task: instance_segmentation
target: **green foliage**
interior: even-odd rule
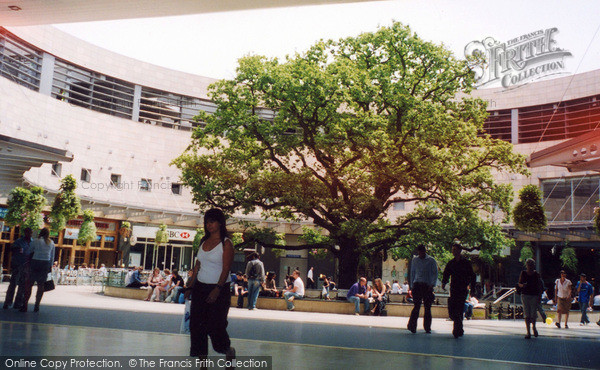
[[[20,226],[24,228],[28,227],[35,231],[43,227],[43,221],[42,210],[47,201],[43,195],[43,189],[39,187],[33,187],[29,189],[21,187],[15,187],[10,193],[7,203],[8,209],[5,218],[7,225],[12,226]]]
[[[81,213],[81,205],[79,197],[75,193],[77,185],[76,181],[70,174],[61,180],[60,192],[56,196],[52,205],[50,213],[50,219],[51,231],[58,232],[66,227],[66,223]]]
[[[240,58],[236,78],[213,83],[208,94],[218,107],[213,114],[202,112],[197,117],[207,125],[194,131],[191,146],[173,162],[181,170],[183,182],[192,189],[193,199],[202,210],[213,207],[249,213],[259,209],[265,216],[295,220],[308,219],[324,230],[341,250],[332,252],[339,258],[354,261],[350,264],[340,263],[348,269],[357,264],[360,256],[397,245],[396,239],[411,230],[413,221],[426,221],[419,212],[393,224],[383,221],[390,207],[397,201],[431,203],[439,208],[426,212],[430,220],[445,217],[441,205],[451,205],[459,209],[471,209],[473,213],[457,216],[457,220],[492,213],[496,206],[504,216],[510,211],[511,187],[495,184],[493,172],[527,173],[523,156],[512,153],[512,144],[480,135],[487,114],[485,102],[479,99],[456,97],[471,91],[474,80],[466,61],[458,60],[444,47],[421,39],[399,22],[372,32],[335,41],[320,41],[306,51],[281,61],[260,56]],[[475,248],[499,245],[498,229],[481,220],[476,236],[485,238],[472,243]],[[354,280],[353,271],[341,271],[343,284]]]
[[[85,245],[89,242],[95,241],[97,236],[97,229],[94,220],[94,212],[88,209],[83,211],[83,222],[80,228],[78,238],[78,244]]]
[[[504,232],[501,225],[494,223],[493,218],[485,219],[480,216],[478,210],[470,207],[471,197],[467,194],[463,198],[457,198],[456,202],[445,204],[432,202],[423,207],[420,207],[408,217],[416,217],[420,215],[421,219],[412,222],[410,227],[406,234],[397,238],[397,243],[392,251],[393,259],[410,258],[413,254],[413,249],[419,244],[424,244],[428,246],[428,253],[439,261],[444,261],[452,258],[450,251],[453,242],[458,238],[466,251],[480,250],[479,257],[488,263],[493,263],[493,256],[498,255],[503,248],[514,246],[514,240],[508,237]]]
[[[567,243],[566,246],[562,251],[560,256],[561,264],[563,267],[569,270],[574,273],[577,272],[578,260],[574,248],[570,247],[569,248]]]
[[[231,234],[231,238],[230,238],[234,247],[244,242],[243,235],[243,233],[237,232]]]
[[[285,245],[285,235],[277,232],[270,228],[264,228],[252,227],[244,231],[243,235],[242,235],[244,242],[251,243],[256,243],[259,245],[277,245],[281,246]]]
[[[155,237],[155,242],[156,246],[160,246],[169,242],[169,235],[167,229],[167,225],[163,223],[164,224],[161,224],[156,232]]]
[[[318,248],[313,248],[309,249],[309,253],[313,256],[319,259],[324,259],[331,256],[328,250],[334,245],[334,241],[328,236],[323,234],[323,230],[319,228],[312,228],[304,226],[302,228],[303,234],[298,237],[298,239],[306,244],[313,244],[311,245],[322,244],[326,247]]]
[[[527,232],[538,232],[544,229],[547,224],[547,220],[543,206],[541,202],[542,194],[538,187],[534,185],[527,185],[520,190],[519,195],[520,200],[515,207],[513,215],[515,226],[519,230]]]
[[[531,246],[531,242],[525,242],[520,252],[520,254],[519,261],[524,264],[525,264],[527,260],[531,258],[532,260],[534,257],[534,252]]]
[[[193,241],[192,248],[194,255],[197,253],[201,245],[201,241],[205,234],[204,228],[197,228],[196,230],[196,234]]]

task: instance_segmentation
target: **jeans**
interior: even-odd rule
[[[256,304],[257,300],[260,290],[261,285],[261,281],[257,279],[249,279],[248,282],[248,309],[252,309],[256,308]]]
[[[587,308],[589,307],[587,303],[581,303],[580,301],[581,318],[580,322],[586,324],[586,323],[590,323],[589,319],[587,315]]]
[[[414,306],[409,320],[408,327],[410,331],[416,331],[417,325],[417,320],[420,312],[421,302],[424,304],[424,328],[427,332],[431,330],[432,317],[431,310],[431,306],[434,300],[433,287],[425,283],[415,282],[412,291]]]
[[[472,318],[473,314],[474,305],[471,303],[465,302],[464,305],[464,314],[465,318],[469,319]]]
[[[360,298],[355,296],[347,297],[347,301],[354,303],[355,307],[355,313],[360,313],[360,303],[364,303],[364,313],[368,313],[370,308],[370,304],[368,300],[369,299]]]
[[[289,299],[290,297],[294,297],[294,299],[300,299],[304,296],[302,296],[294,292],[286,292],[282,294],[284,295],[283,296],[286,301],[288,310],[290,310],[294,307],[293,302],[290,302]]]
[[[174,287],[169,295],[165,300],[166,303],[172,303],[170,302],[176,303],[178,302],[178,298],[179,294],[183,289],[183,287],[179,286],[175,287]]]

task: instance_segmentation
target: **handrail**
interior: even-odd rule
[[[509,296],[515,293],[516,293],[516,288],[511,288],[511,289],[500,297],[496,299],[493,303],[494,304],[496,304],[504,299]]]

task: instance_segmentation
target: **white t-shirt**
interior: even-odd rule
[[[133,281],[133,277],[134,271],[132,270],[127,273],[125,280],[125,284],[128,285],[132,283]]]
[[[200,282],[206,284],[217,284],[223,269],[223,243],[221,242],[210,251],[206,252],[203,249],[203,243],[199,248],[196,260],[200,262],[200,268],[198,272],[197,279]],[[225,282],[230,282],[231,280],[229,272]]]
[[[561,298],[569,298],[572,284],[570,280],[569,279],[565,279],[564,283],[561,283],[560,279],[557,279],[555,282],[558,297]]]
[[[408,293],[409,289],[409,285],[408,284],[404,284],[402,285],[402,289],[401,293],[405,294]]]
[[[305,291],[304,284],[301,278],[299,276],[294,282],[294,288],[296,288],[295,293],[301,296],[304,296]]]
[[[399,294],[401,293],[401,289],[399,284],[397,283],[393,283],[392,288],[391,294]]]

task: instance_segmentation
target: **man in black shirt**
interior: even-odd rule
[[[451,276],[451,283],[450,296],[448,302],[448,309],[450,318],[454,321],[453,335],[456,339],[464,334],[463,325],[463,314],[465,302],[468,294],[469,285],[475,287],[475,275],[470,262],[462,257],[462,248],[459,242],[455,242],[452,248],[454,259],[448,262],[443,273],[442,286],[443,290]]]
[[[179,274],[177,269],[174,268],[171,280],[171,285],[168,292],[168,297],[164,301],[168,303],[171,302],[175,303],[179,303],[179,293],[183,293],[184,285],[184,280]]]

